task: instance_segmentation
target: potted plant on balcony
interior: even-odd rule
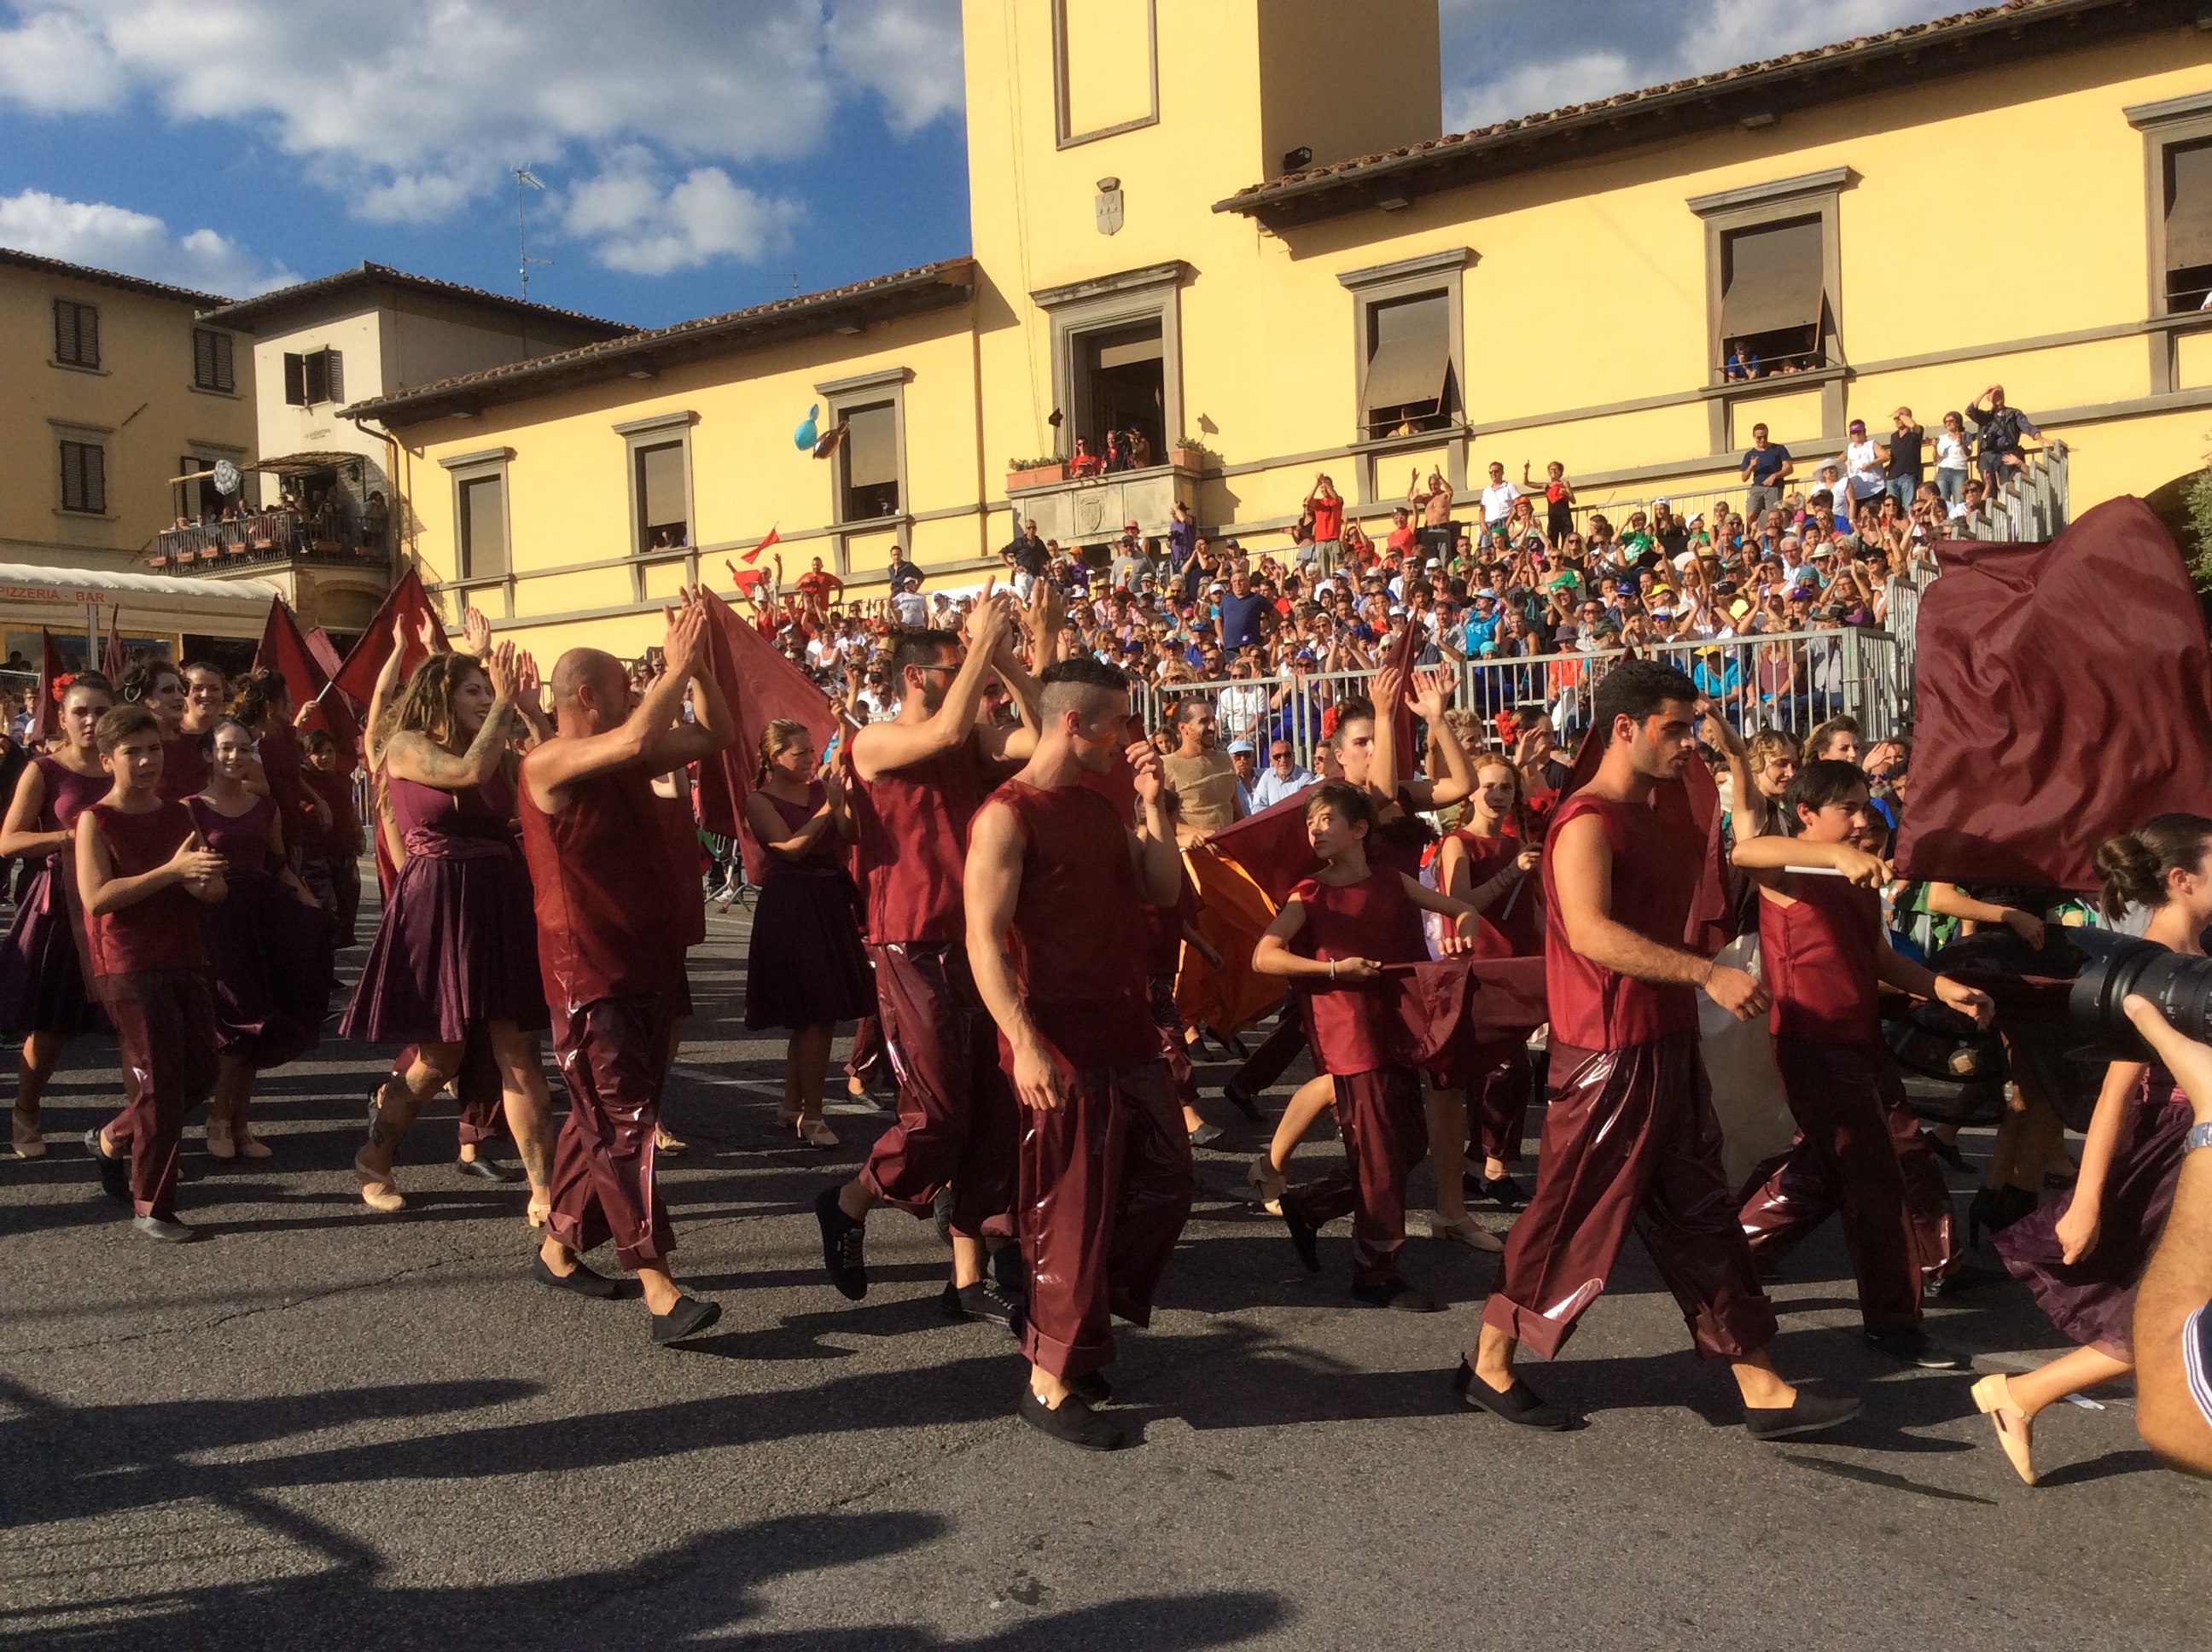
[[[1065,480],[1066,472],[1065,460],[1055,455],[1048,455],[1041,458],[1010,460],[1006,484],[1007,491],[1051,485]]]
[[[1179,438],[1170,444],[1166,457],[1167,462],[1176,468],[1194,471],[1201,471],[1218,462],[1218,457],[1205,446],[1201,440],[1185,436]]]

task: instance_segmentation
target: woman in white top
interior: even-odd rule
[[[1879,454],[1878,444],[1869,439],[1863,421],[1853,419],[1849,425],[1850,437],[1845,453],[1847,480],[1853,502],[1877,497],[1886,490],[1886,471]]]
[[[1936,439],[1936,465],[1935,480],[1939,492],[1948,506],[1962,501],[1970,466],[1968,444],[1960,414],[1948,411],[1943,416],[1942,428]]]

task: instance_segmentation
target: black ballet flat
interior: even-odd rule
[[[556,1273],[544,1261],[541,1254],[532,1258],[533,1276],[542,1284],[552,1288],[596,1299],[612,1299],[619,1294],[620,1282],[593,1271],[578,1260],[568,1274]]]
[[[1955,1144],[1923,1129],[1921,1133],[1921,1139],[1930,1152],[1952,1169],[1963,1173],[1970,1169],[1969,1163]]]
[[[1102,1372],[1095,1371],[1064,1380],[1072,1395],[1094,1408],[1111,1401],[1112,1390],[1110,1383]]]
[[[87,1148],[97,1165],[103,1191],[109,1198],[128,1203],[132,1200],[128,1156],[116,1157],[109,1155],[101,1148],[99,1129],[87,1131],[85,1140]]]
[[[1517,1376],[1511,1388],[1502,1394],[1475,1376],[1464,1356],[1452,1382],[1454,1388],[1468,1408],[1483,1410],[1511,1424],[1542,1431],[1566,1431],[1578,1425],[1575,1414],[1548,1404]]]
[[[674,1307],[666,1315],[652,1314],[651,1339],[657,1345],[669,1345],[706,1329],[717,1321],[722,1310],[719,1302],[682,1295]]]
[[[1304,1224],[1293,1212],[1286,1201],[1283,1208],[1282,1216],[1302,1266],[1310,1274],[1318,1274],[1322,1270],[1317,1243],[1318,1230]]]
[[[1785,1407],[1744,1407],[1745,1427],[1753,1439],[1771,1440],[1822,1431],[1844,1422],[1857,1413],[1861,1403],[1856,1396],[1812,1394],[1800,1389],[1793,1404]]]
[[[1057,1408],[1049,1407],[1031,1391],[1024,1388],[1017,1412],[1022,1421],[1048,1437],[1086,1450],[1111,1451],[1127,1445],[1126,1436],[1116,1424],[1095,1412],[1071,1388],[1068,1394]]]
[[[455,1172],[461,1176],[502,1184],[516,1182],[523,1178],[520,1169],[483,1157],[470,1160],[456,1159],[454,1165]]]
[[[1365,1305],[1404,1312],[1425,1314],[1443,1311],[1443,1305],[1401,1278],[1394,1277],[1376,1284],[1354,1283],[1351,1291],[1354,1300]]]

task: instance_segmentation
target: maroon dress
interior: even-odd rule
[[[204,789],[210,773],[210,762],[202,734],[180,731],[163,741],[164,764],[162,772],[156,783],[156,793],[165,800],[184,801]]]
[[[2011,1272],[2026,1283],[2055,1327],[2075,1341],[2131,1363],[2134,1357],[2131,1326],[2138,1283],[2166,1222],[2185,1154],[2182,1145],[2194,1118],[2191,1102],[2163,1066],[2148,1066],[2114,1147],[2100,1203],[2099,1237],[2089,1254],[2075,1264],[2066,1265],[2055,1228],[2075,1196],[2070,1191],[1994,1236],[1990,1242]]]
[[[70,1036],[106,1029],[106,1018],[86,987],[73,846],[53,853],[35,868],[27,880],[0,956],[0,1029],[13,1034],[46,1032]],[[32,829],[42,832],[73,830],[78,815],[112,788],[108,775],[82,775],[43,753],[32,758],[44,785],[44,802]]]
[[[858,1019],[875,1011],[875,993],[859,932],[857,893],[837,837],[826,830],[805,855],[796,859],[769,851],[769,867],[752,922],[746,981],[745,1025],[750,1029],[776,1027],[794,1029],[822,1023]],[[810,784],[805,802],[790,803],[763,792],[789,834],[796,834],[820,809],[826,792],[819,780]]]
[[[482,786],[450,792],[392,775],[386,778],[390,805],[407,849],[386,914],[339,1028],[340,1036],[377,1042],[465,1042],[471,1028],[501,1020],[535,1032],[550,1024],[541,981],[531,882],[510,824],[514,799],[511,784],[501,775]]]
[[[225,858],[226,899],[200,908],[200,921],[210,963],[218,1048],[260,1071],[284,1065],[316,1046],[327,1012],[330,976],[326,915],[319,905],[307,906],[277,877],[270,841],[278,808],[270,797],[256,797],[243,815],[228,817],[200,796],[187,803],[205,847]]]

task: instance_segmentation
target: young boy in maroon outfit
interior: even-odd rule
[[[965,865],[966,948],[977,988],[1000,1032],[1000,1057],[1024,1111],[1015,1209],[1030,1278],[1022,1348],[1032,1368],[1018,1415],[1048,1436],[1089,1449],[1112,1449],[1125,1442],[1119,1428],[1091,1409],[1109,1394],[1098,1370],[1114,1357],[1109,1315],[1147,1325],[1154,1289],[1188,1215],[1194,1188],[1189,1147],[1148,1008],[1137,908],[1174,903],[1181,872],[1175,835],[1160,807],[1162,762],[1148,742],[1126,747],[1146,829],[1136,834],[1106,794],[1084,784],[1085,774],[1108,774],[1123,753],[1128,714],[1127,678],[1091,656],[1051,665],[1041,677],[1039,739],[1030,762],[975,815]]]
[[[635,707],[622,662],[596,649],[570,649],[556,665],[551,684],[558,732],[525,756],[519,788],[523,842],[532,876],[544,991],[553,1017],[554,1050],[572,1104],[556,1145],[550,1212],[534,1272],[543,1284],[592,1297],[612,1297],[617,1283],[583,1265],[579,1255],[611,1237],[621,1265],[638,1273],[655,1344],[671,1344],[714,1324],[720,1304],[680,1292],[668,1272],[673,1235],[653,1181],[659,1106],[675,1022],[690,1009],[684,957],[694,873],[675,865],[652,777],[713,756],[734,738],[734,724],[714,676],[702,665],[706,610],[688,593],[666,629],[666,669]],[[678,718],[686,687],[695,687],[695,724]]]
[[[185,1114],[211,1093],[218,1070],[212,1003],[197,902],[212,903],[226,897],[222,856],[204,848],[185,805],[158,795],[165,755],[160,724],[143,704],[116,708],[100,718],[96,735],[103,764],[115,779],[112,791],[79,816],[75,863],[83,905],[92,990],[117,1029],[129,1101],[114,1120],[86,1137],[106,1193],[133,1204],[135,1230],[149,1237],[180,1243],[200,1236],[176,1217],[178,1157]]]
[[[1864,774],[1850,762],[1816,758],[1792,778],[1783,799],[1784,817],[1796,824],[1796,835],[1747,838],[1733,858],[1759,881],[1761,969],[1771,993],[1776,1059],[1799,1133],[1785,1157],[1766,1167],[1744,1202],[1739,1218],[1756,1262],[1771,1266],[1831,1214],[1840,1212],[1869,1342],[1893,1357],[1923,1369],[1957,1370],[1966,1362],[1931,1341],[1921,1328],[1923,1285],[1953,1261],[1954,1217],[1948,1184],[1920,1130],[1881,1035],[1878,995],[1884,984],[1918,998],[1936,999],[1986,1027],[1994,1011],[1990,998],[1896,954],[1883,932],[1878,890],[1891,871],[1881,859],[1854,846],[1870,832],[1871,806]],[[1794,869],[1826,868],[1843,876],[1794,875]]]
[[[1385,965],[1425,962],[1427,952],[1418,914],[1424,909],[1452,917],[1459,926],[1455,948],[1473,944],[1480,908],[1440,895],[1395,869],[1370,866],[1365,842],[1376,824],[1376,806],[1366,792],[1343,782],[1325,780],[1305,793],[1306,832],[1322,867],[1296,886],[1255,950],[1255,972],[1300,981],[1317,1068],[1331,1076],[1347,1167],[1283,1197],[1282,1212],[1301,1260],[1310,1272],[1319,1272],[1317,1229],[1346,1212],[1354,1216],[1354,1298],[1404,1311],[1436,1312],[1441,1305],[1407,1284],[1398,1273],[1397,1259],[1405,1240],[1405,1191],[1408,1172],[1427,1150],[1426,1119],[1419,1073],[1390,1059],[1381,995],[1373,989]]]

